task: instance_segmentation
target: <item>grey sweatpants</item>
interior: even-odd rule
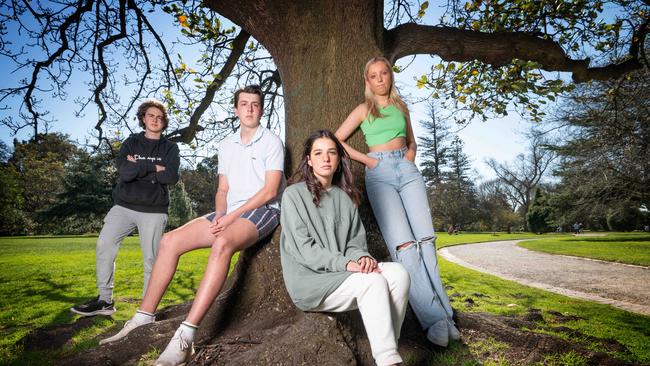
[[[105,301],[110,301],[112,298],[115,261],[119,248],[124,238],[138,228],[144,266],[144,276],[143,297],[147,288],[149,280],[158,251],[160,241],[167,223],[168,214],[162,213],[145,213],[132,210],[115,204],[104,218],[104,224],[96,244],[96,277],[100,298]]]

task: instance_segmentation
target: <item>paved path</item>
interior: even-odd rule
[[[531,286],[573,297],[580,298],[607,304],[633,312],[650,316],[650,268],[558,255],[554,255],[527,250],[516,245],[521,240],[507,241],[451,246],[439,249],[439,255],[450,261],[466,267]]]

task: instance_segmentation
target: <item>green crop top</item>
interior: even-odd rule
[[[360,126],[366,140],[367,146],[373,146],[385,143],[397,137],[406,137],[406,120],[404,115],[396,106],[392,104],[384,108],[380,108],[379,112],[385,117],[375,118],[370,121],[371,115],[364,119]]]

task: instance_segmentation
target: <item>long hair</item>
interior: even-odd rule
[[[345,192],[357,206],[360,204],[361,198],[360,193],[354,184],[354,180],[350,170],[351,164],[351,160],[340,142],[332,132],[328,130],[318,130],[310,135],[305,141],[301,161],[298,169],[292,179],[292,183],[305,182],[313,197],[313,202],[317,207],[320,203],[320,199],[324,188],[313,172],[312,167],[307,163],[315,140],[322,138],[326,138],[332,140],[335,144],[337,152],[339,156],[339,162],[333,177],[332,184],[337,186]]]
[[[366,64],[364,69],[365,91],[364,90],[365,103],[368,109],[368,115],[366,118],[371,117],[370,120],[375,120],[373,119],[384,117],[379,111],[379,107],[375,99],[375,95],[367,84],[368,78],[368,74],[370,66],[378,62],[383,62],[387,67],[390,70],[391,82],[388,99],[390,104],[394,104],[403,114],[407,119],[409,116],[408,109],[406,104],[399,95],[395,86],[395,78],[391,63],[385,57],[372,57]]]

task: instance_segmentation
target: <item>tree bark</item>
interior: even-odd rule
[[[228,18],[260,42],[271,54],[279,71],[284,92],[287,159],[286,173],[293,171],[299,162],[304,139],[317,129],[335,130],[354,107],[363,101],[364,84],[362,74],[366,61],[375,56],[387,56],[392,59],[408,54],[422,53],[422,40],[411,34],[412,44],[405,41],[407,33],[430,32],[421,36],[430,38],[438,30],[404,26],[388,33],[383,27],[383,0],[320,0],[304,1],[282,0],[206,0],[203,4]],[[272,238],[242,253],[235,271],[203,321],[196,341],[200,348],[193,364],[314,364],[329,365],[354,364],[369,365],[373,363],[363,325],[357,312],[331,315],[301,312],[292,303],[287,294],[282,277],[278,245],[280,228]],[[69,364],[88,364],[133,363],[153,345],[162,349],[187,310],[187,304],[160,315],[163,321],[136,331],[124,340],[112,345],[106,345],[77,356]],[[433,347],[426,340],[422,331],[409,313],[400,342],[400,353],[408,355],[412,364],[421,364],[431,357]],[[387,253],[366,201],[360,209],[368,234],[368,242],[371,253],[380,259],[387,259]],[[515,35],[498,47],[502,52],[496,63],[516,56],[503,51],[512,51],[512,41],[527,45],[528,38]],[[430,39],[426,51],[443,53],[445,46],[453,56],[458,58],[459,42],[433,47]],[[361,134],[357,132],[348,142],[354,147],[365,152]],[[363,184],[362,166],[355,164],[354,173],[359,187]]]
[[[221,1],[206,1],[207,5],[227,17],[263,44],[273,57],[280,74],[284,91],[286,122],[287,174],[299,164],[303,140],[317,129],[335,130],[354,107],[363,101],[363,68],[370,57],[382,55],[383,3],[363,0],[343,1]],[[304,313],[295,307],[287,294],[281,271],[278,228],[273,237],[243,252],[224,289],[203,320],[195,343],[201,347],[192,362],[196,364],[211,364],[218,358],[217,364],[249,365],[270,364],[372,365],[373,361],[362,321],[358,312],[339,314]],[[176,327],[183,319],[189,304],[158,315],[160,322],[136,330],[124,340],[88,351],[68,360],[68,364],[103,363],[133,363],[152,346],[162,349]],[[424,334],[410,317],[400,346],[416,360],[424,361],[432,356]],[[388,258],[380,233],[372,220],[371,211],[367,202],[360,209],[365,221],[372,253],[378,258]],[[357,133],[349,141],[354,147],[365,150],[361,134]],[[358,184],[363,185],[363,169],[357,164],[353,170]],[[125,346],[136,351],[124,351]]]

